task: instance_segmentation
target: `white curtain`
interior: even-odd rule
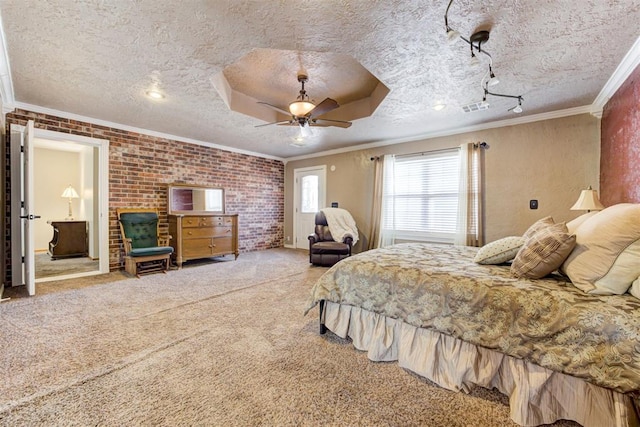
[[[458,205],[458,209],[455,245],[480,246],[483,244],[482,222],[482,203],[483,197],[481,189],[482,185],[482,153],[483,149],[480,144],[468,143],[460,145],[460,155]]]
[[[395,200],[393,196],[395,193],[394,187],[395,163],[395,155],[385,155],[383,158],[383,175],[382,198],[380,218],[379,238],[377,247],[385,247],[395,244],[395,220],[394,216],[395,208],[394,204]],[[383,228],[383,224],[390,226],[389,228]]]

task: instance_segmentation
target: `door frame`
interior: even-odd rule
[[[319,183],[324,191],[320,192],[323,194],[319,198],[318,203],[320,208],[325,207],[327,198],[326,177],[327,165],[318,165],[316,166],[298,168],[294,169],[293,174],[294,197],[293,198],[293,219],[292,248],[297,249],[297,225],[298,220],[297,215],[297,209],[300,199],[299,175],[308,172],[316,170],[320,171],[319,175],[320,177]],[[309,234],[311,234],[310,230]]]
[[[35,128],[33,137],[36,138],[82,145],[96,148],[98,152],[97,170],[93,171],[98,176],[98,218],[97,222],[99,242],[98,246],[99,268],[93,271],[35,279],[36,283],[82,277],[109,273],[109,220],[108,216],[109,200],[109,140],[46,130]],[[22,184],[20,176],[22,172],[22,162],[20,154],[22,139],[18,145],[11,140],[11,241],[12,267],[12,286],[25,285],[22,270],[22,259],[23,247],[20,214],[21,216]],[[10,134],[19,133],[23,139],[25,126],[14,124],[10,124]]]

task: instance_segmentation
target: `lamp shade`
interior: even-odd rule
[[[61,197],[68,198],[79,198],[79,196],[75,189],[70,185],[64,190],[64,191],[61,196]]]
[[[590,185],[589,188],[585,190],[582,190],[580,195],[578,199],[574,205],[569,210],[584,210],[588,211],[601,210],[605,208],[599,200],[598,195],[596,190],[593,190]]]
[[[299,100],[292,102],[289,106],[289,110],[291,114],[297,117],[304,116],[316,107],[314,104],[308,101]]]

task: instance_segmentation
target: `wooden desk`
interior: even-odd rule
[[[47,221],[53,228],[54,234],[52,239],[49,243],[49,254],[53,259],[88,256],[87,221],[66,220],[61,221]]]

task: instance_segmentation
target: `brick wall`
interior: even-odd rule
[[[174,182],[225,188],[226,213],[239,213],[239,248],[241,252],[260,250],[283,246],[284,212],[284,162],[161,138],[137,133],[23,110],[17,110],[7,115],[6,150],[8,157],[10,138],[9,126],[13,124],[26,125],[27,120],[34,120],[36,128],[109,140],[109,260],[111,270],[122,269],[120,233],[117,224],[115,209],[119,207],[156,207],[161,211],[161,227],[167,227],[167,185]],[[10,175],[8,158],[6,168],[7,192],[5,200],[6,223],[5,232],[8,237],[6,247],[10,248]],[[7,276],[4,283],[10,284],[10,250],[7,250]]]

